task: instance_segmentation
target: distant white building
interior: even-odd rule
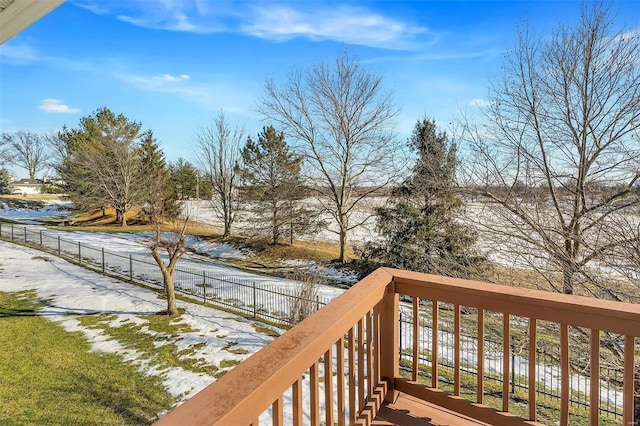
[[[22,179],[10,183],[9,186],[12,194],[19,194],[23,195],[34,194],[41,194],[42,184],[39,180]]]

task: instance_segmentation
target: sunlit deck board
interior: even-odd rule
[[[468,425],[479,426],[477,425],[490,426],[487,424],[442,408],[438,406],[405,394],[401,393],[397,399],[393,404],[386,404],[379,410],[376,418],[372,424],[376,426],[388,426],[392,425],[409,426],[451,426],[458,425],[463,426]]]

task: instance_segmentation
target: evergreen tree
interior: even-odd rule
[[[10,184],[12,179],[11,178],[10,172],[5,168],[0,168],[0,195],[9,194],[10,194],[10,190],[9,185]]]
[[[267,126],[258,136],[257,142],[249,137],[242,151],[242,166],[240,166],[240,174],[243,184],[242,192],[243,200],[253,204],[251,211],[255,216],[255,222],[259,231],[269,234],[271,244],[277,245],[287,233],[291,243],[294,234],[300,232],[300,227],[305,225],[299,219],[310,216],[303,213],[296,202],[308,195],[301,178],[301,166],[303,157],[294,153],[290,152],[283,133],[278,133],[273,126]]]
[[[170,176],[176,191],[179,198],[183,199],[188,198],[211,198],[212,192],[209,179],[202,178],[199,173],[196,167],[181,157],[169,166]]]
[[[474,277],[479,269],[487,265],[486,259],[476,253],[472,247],[476,240],[474,231],[457,220],[463,206],[455,191],[456,146],[449,141],[446,133],[437,131],[434,121],[423,118],[417,122],[408,143],[409,147],[418,155],[410,177],[393,190],[387,206],[376,209],[378,230],[383,239],[381,243],[368,243],[363,250],[362,258],[366,260],[398,268],[459,277]]]
[[[177,200],[177,195],[162,151],[157,141],[154,137],[152,131],[147,131],[142,136],[140,146],[140,150],[143,185],[146,189],[143,199],[146,208],[154,210],[160,209],[163,217],[172,219],[178,217],[180,213],[180,206]]]

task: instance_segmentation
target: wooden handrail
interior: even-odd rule
[[[252,419],[256,419],[313,365],[318,361],[331,345],[343,337],[353,325],[382,300],[387,288],[392,282],[392,275],[381,269],[376,271],[318,311],[253,355],[218,380],[201,391],[154,424],[160,426],[167,425],[225,425],[236,426],[250,424]]]
[[[597,329],[627,335],[640,335],[640,305],[536,290],[519,288],[481,282],[385,268],[388,273],[393,276],[396,284],[396,291],[400,294],[448,303],[498,312],[592,329]]]
[[[319,423],[321,414],[332,423],[336,414],[338,424],[361,424],[370,424],[383,400],[392,401],[399,390],[491,424],[517,424],[536,425],[536,389],[535,368],[537,325],[540,320],[559,324],[562,382],[559,424],[567,425],[569,421],[569,348],[568,327],[583,327],[591,331],[590,347],[593,356],[599,357],[599,332],[605,331],[624,335],[624,422],[633,422],[633,402],[635,362],[635,338],[640,337],[640,306],[636,305],[511,287],[386,268],[380,268],[327,305],[249,358],[156,423],[160,425],[254,425],[261,414],[272,406],[274,410],[274,424],[283,424],[283,394],[291,388],[293,424],[302,424],[302,376],[309,371],[311,386],[310,418],[313,425]],[[477,308],[478,346],[478,392],[473,402],[459,397],[461,375],[454,371],[453,396],[438,390],[438,306],[441,302],[453,305],[454,365],[460,370],[460,308],[465,307]],[[528,318],[529,346],[529,419],[521,419],[509,414],[509,381],[510,317]],[[503,358],[502,412],[483,405],[483,363],[485,310],[501,313],[505,337],[502,342]],[[399,370],[399,295],[413,298],[413,351],[412,380],[402,379]],[[420,319],[420,304],[431,301],[432,311],[423,319],[432,323],[430,344],[432,352],[430,386],[418,383],[418,354]],[[590,419],[592,425],[599,423],[599,391],[592,388]],[[325,392],[323,398],[329,402],[322,411],[318,401],[319,365],[324,367]],[[590,365],[595,372],[599,369],[599,360],[591,358]],[[589,380],[592,387],[599,383],[599,376]],[[332,395],[337,395],[337,403],[334,407]]]

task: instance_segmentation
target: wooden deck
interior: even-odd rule
[[[411,396],[401,393],[397,399],[393,404],[387,404],[383,405],[373,423],[376,426],[389,426],[393,425],[406,426],[452,426],[457,425],[490,426],[490,425],[444,409],[438,406]]]

